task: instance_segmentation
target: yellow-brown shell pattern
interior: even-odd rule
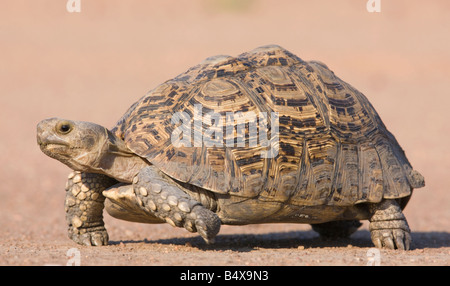
[[[158,86],[133,105],[119,121],[113,131],[124,140],[131,150],[148,160],[168,175],[178,180],[218,193],[247,197],[258,197],[262,200],[299,205],[350,205],[363,202],[378,202],[383,198],[399,198],[409,196],[413,188],[424,186],[423,178],[413,170],[401,148],[392,134],[388,132],[375,110],[364,95],[338,77],[321,62],[306,62],[279,46],[264,46],[236,57],[224,56],[211,57],[177,77]],[[178,112],[183,112],[191,118],[192,134],[196,130],[201,134],[209,127],[203,123],[199,128],[194,122],[195,106],[202,106],[202,116],[211,112],[220,114],[220,121],[223,125],[223,146],[207,146],[175,147],[171,140],[171,135],[177,126],[172,123],[172,116]],[[225,144],[238,136],[234,128],[232,133],[226,133],[227,113],[239,113],[247,114],[267,114],[268,137],[272,129],[269,118],[272,111],[278,114],[278,136],[271,147],[277,148],[279,154],[272,158],[260,155],[270,147],[249,145],[252,140],[257,140],[246,124],[244,148]],[[257,126],[259,135],[261,126]]]

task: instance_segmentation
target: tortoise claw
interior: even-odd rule
[[[207,244],[213,244],[215,240],[215,236],[219,233],[221,222],[217,215],[210,211],[200,206],[196,206],[192,211],[196,214],[197,219],[195,220],[195,224],[197,231],[201,236]]]
[[[96,227],[92,229],[82,229],[75,232],[76,231],[69,231],[69,238],[70,238],[75,242],[81,245],[90,246],[99,246],[108,245],[108,241],[109,239],[108,234],[105,228],[103,227]]]
[[[371,230],[371,237],[374,244],[377,248],[397,249],[404,250],[409,250],[411,242],[411,237],[409,232],[399,229],[381,229],[377,230]]]

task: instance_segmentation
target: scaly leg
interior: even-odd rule
[[[155,216],[165,221],[173,226],[182,227],[191,232],[198,232],[207,243],[212,243],[215,237],[220,230],[221,222],[218,216],[213,212],[188,195],[181,187],[152,165],[141,170],[133,182],[133,188],[137,197],[142,203],[142,208],[150,214]]]
[[[65,208],[66,214],[66,219],[68,226],[68,236],[77,243],[83,245],[92,245],[96,246],[108,244],[108,235],[103,223],[103,211],[105,198],[102,194],[102,191],[118,182],[113,179],[104,175],[89,173],[81,173],[76,171],[69,174],[66,190]]]
[[[377,204],[373,204],[369,206],[371,214],[369,227],[372,240],[376,247],[383,248],[408,250],[410,249],[411,239],[410,230],[405,217],[398,203],[394,200],[384,200]]]

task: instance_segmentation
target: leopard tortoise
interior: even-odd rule
[[[360,220],[368,220],[372,240],[376,247],[409,249],[411,241],[410,230],[402,212],[414,190],[424,186],[424,178],[413,169],[395,138],[386,128],[375,110],[364,95],[337,77],[325,64],[315,61],[305,61],[279,46],[271,45],[261,47],[236,57],[224,56],[211,57],[180,75],[156,87],[130,107],[112,130],[93,123],[52,118],[41,121],[37,127],[37,142],[45,154],[62,162],[74,170],[67,179],[65,206],[69,237],[77,243],[87,245],[105,245],[109,242],[102,215],[103,208],[114,218],[143,223],[166,223],[198,233],[209,243],[213,241],[222,224],[239,225],[266,223],[308,223],[323,237],[349,236],[361,225]]]

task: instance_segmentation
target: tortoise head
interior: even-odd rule
[[[43,153],[62,162],[74,170],[84,172],[99,173],[108,175],[117,179],[117,180],[126,182],[130,181],[143,165],[149,165],[146,161],[129,150],[125,143],[106,128],[93,123],[80,121],[75,121],[57,118],[51,118],[41,121],[37,126],[37,141]]]

